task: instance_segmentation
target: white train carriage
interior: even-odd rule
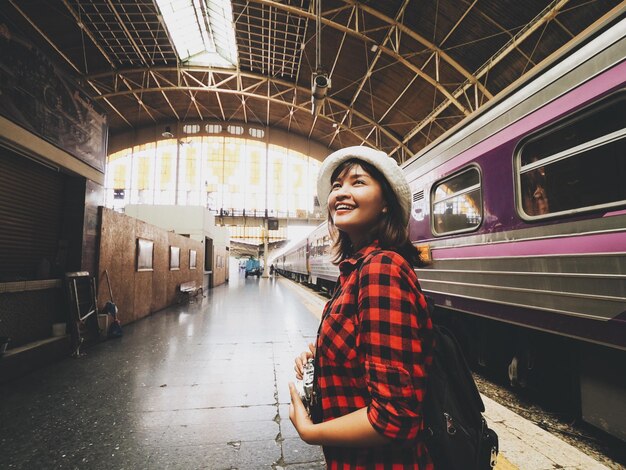
[[[292,279],[302,282],[309,282],[308,253],[308,245],[306,237],[295,245],[282,256],[282,270],[281,274]]]
[[[322,223],[308,235],[309,255],[310,283],[319,290],[332,291],[339,275],[339,268],[331,262],[331,240],[328,231],[327,223]]]

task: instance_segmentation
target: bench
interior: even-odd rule
[[[203,287],[197,286],[195,281],[188,281],[179,285],[178,290],[178,303],[182,303],[184,301],[190,301],[191,298],[195,298],[199,294],[203,294]]]

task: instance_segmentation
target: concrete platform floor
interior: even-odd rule
[[[145,319],[124,327],[124,336],[87,349],[83,357],[67,359],[0,386],[0,469],[40,469],[319,469],[324,468],[321,449],[301,443],[288,418],[288,381],[293,380],[293,358],[313,339],[317,329],[320,300],[284,279],[248,279],[233,273],[229,283],[207,292],[205,298],[196,302],[158,312]],[[504,459],[499,462],[498,469],[603,468],[590,461],[586,467],[572,461],[573,450],[559,450],[568,463],[535,457],[538,451],[526,448],[514,452],[506,447],[514,440],[524,442],[524,431],[497,404],[488,407],[500,436]],[[533,442],[539,439],[535,429],[530,429]]]

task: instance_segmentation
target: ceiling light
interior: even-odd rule
[[[166,126],[164,131],[161,135],[164,137],[169,138],[173,138],[174,136],[171,130],[170,126]]]

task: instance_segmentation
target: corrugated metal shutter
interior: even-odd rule
[[[64,187],[64,176],[0,146],[0,281],[31,280],[36,278],[37,268],[45,256],[53,264],[56,254],[60,235]]]

